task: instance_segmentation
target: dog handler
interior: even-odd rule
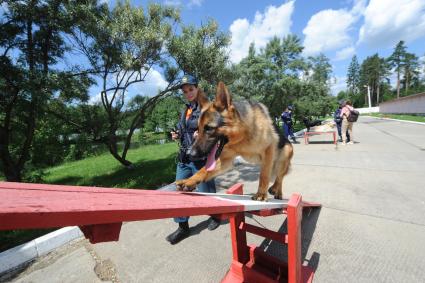
[[[295,144],[296,140],[293,132],[292,121],[292,112],[293,108],[290,104],[281,115],[281,118],[283,122],[283,129],[286,137],[289,139],[290,136],[292,140]]]
[[[197,135],[198,122],[201,112],[201,108],[198,102],[198,94],[203,92],[198,86],[198,82],[196,78],[190,75],[184,75],[181,80],[180,87],[187,102],[185,109],[181,113],[180,121],[177,126],[177,132],[171,132],[172,140],[180,140],[180,147],[176,172],[176,180],[186,179],[192,176],[205,165],[207,157],[206,156],[199,160],[190,160],[189,155],[190,149]],[[177,230],[166,237],[166,240],[172,244],[176,244],[190,235],[190,231],[188,221],[190,217],[173,218],[178,224],[179,226]],[[197,187],[198,192],[216,193],[216,188],[214,179],[201,183]],[[214,230],[220,225],[220,221],[212,217],[209,219],[208,230]]]

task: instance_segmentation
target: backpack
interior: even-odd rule
[[[350,110],[350,114],[347,118],[348,122],[356,122],[358,119],[360,113],[359,112],[359,111],[352,109],[354,110]]]

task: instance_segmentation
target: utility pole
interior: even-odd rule
[[[368,99],[368,103],[370,109],[372,106],[370,93],[370,89],[369,85],[365,85],[363,86],[367,88]]]

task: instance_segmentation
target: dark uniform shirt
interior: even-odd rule
[[[181,116],[177,128],[179,132],[180,144],[181,144],[179,156],[179,161],[183,163],[187,163],[191,161],[189,158],[189,154],[190,148],[194,142],[195,138],[193,137],[194,133],[198,128],[198,121],[201,114],[201,107],[196,103],[194,104],[186,104],[186,108],[181,112]],[[195,165],[199,166],[203,166],[206,161],[206,157],[201,160],[197,160]],[[190,115],[186,118],[188,111],[191,111]]]

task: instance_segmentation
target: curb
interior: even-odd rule
[[[401,122],[410,123],[414,124],[425,125],[425,123],[424,122],[420,122],[405,120],[395,119],[389,118],[377,117],[365,115],[364,117],[375,118],[375,119],[386,120],[396,121]]]
[[[57,230],[26,243],[0,253],[0,275],[2,274],[20,267],[20,266],[48,253],[57,248],[73,240],[83,236],[82,231],[76,226],[71,227],[67,227]]]

